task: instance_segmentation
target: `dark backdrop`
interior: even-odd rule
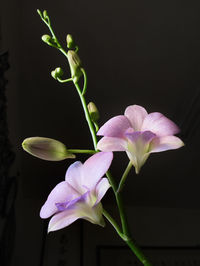
[[[181,137],[187,145],[183,149],[151,155],[138,177],[132,172],[127,181],[128,185],[124,190],[124,200],[129,207],[151,207],[184,209],[198,211],[200,206],[199,193],[199,173],[198,168],[199,162],[200,84],[200,18],[199,14],[200,6],[199,1],[180,1],[176,0],[162,1],[59,1],[26,1],[8,1],[2,4],[2,48],[9,50],[11,70],[8,74],[9,83],[8,88],[8,118],[10,130],[10,137],[17,155],[17,159],[13,171],[20,171],[18,197],[19,235],[24,235],[22,228],[24,223],[27,231],[33,227],[32,219],[41,227],[40,221],[37,216],[41,205],[52,188],[63,179],[66,169],[73,162],[69,160],[56,163],[47,162],[34,158],[23,152],[20,146],[24,138],[32,136],[44,136],[54,138],[63,142],[70,148],[92,148],[88,129],[82,112],[78,96],[72,84],[61,85],[52,79],[49,72],[60,65],[65,71],[65,76],[69,77],[69,69],[65,58],[56,50],[42,43],[41,36],[49,33],[37,14],[36,9],[47,9],[55,32],[65,46],[65,37],[69,32],[73,35],[80,48],[79,55],[88,74],[88,86],[87,101],[94,101],[97,105],[101,115],[100,125],[113,116],[123,113],[127,105],[136,104],[144,106],[148,112],[159,111],[175,121],[181,128]],[[118,177],[126,163],[126,156],[117,153],[113,165],[113,171]],[[109,192],[105,200],[105,204],[111,205],[115,202]],[[27,241],[26,235],[20,241]],[[28,215],[29,223],[25,221]],[[34,240],[41,243],[38,238]],[[21,257],[17,255],[20,262]]]

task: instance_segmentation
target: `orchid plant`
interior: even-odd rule
[[[40,217],[45,219],[51,217],[48,228],[48,232],[58,230],[68,226],[72,223],[81,218],[98,225],[105,226],[104,216],[108,220],[121,238],[127,244],[143,265],[148,266],[152,265],[135,242],[132,237],[129,229],[124,206],[122,201],[121,192],[131,168],[134,167],[137,175],[151,153],[181,148],[184,144],[181,139],[173,135],[179,133],[179,128],[169,119],[160,113],[156,112],[148,114],[144,107],[137,105],[132,105],[127,107],[124,114],[116,116],[107,121],[99,130],[98,124],[99,114],[95,104],[91,102],[87,105],[85,96],[87,91],[87,75],[85,70],[78,55],[79,48],[69,33],[66,39],[66,45],[68,49],[63,49],[52,28],[50,19],[46,10],[42,12],[37,10],[42,20],[49,29],[50,35],[43,35],[42,39],[46,44],[59,50],[67,59],[70,67],[71,75],[68,79],[63,79],[63,71],[59,66],[51,72],[52,77],[61,83],[71,82],[75,87],[80,99],[93,142],[94,150],[68,149],[62,142],[50,138],[38,137],[33,137],[25,139],[22,144],[25,151],[41,159],[52,161],[58,161],[70,158],[74,159],[76,154],[85,153],[91,155],[83,164],[79,161],[74,162],[67,170],[65,177],[65,181],[60,182],[50,193],[40,212]],[[126,152],[128,159],[128,164],[118,185],[109,170],[113,158],[113,152],[120,151]],[[103,207],[101,201],[106,192],[111,187],[116,199],[121,223],[120,226],[114,219]],[[83,80],[83,87],[80,86],[80,79]],[[96,136],[103,136],[99,141]]]

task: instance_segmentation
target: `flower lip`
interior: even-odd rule
[[[78,202],[84,201],[87,196],[90,192],[91,191],[87,191],[87,192],[80,196],[72,200],[67,200],[66,202],[60,203],[55,203],[56,207],[57,207],[58,211],[64,211],[68,209],[73,209],[74,205]]]
[[[130,132],[129,134],[129,131],[125,133],[125,136],[129,139],[134,142],[135,140],[136,142],[139,137],[142,137],[142,140],[145,142],[149,142],[156,137],[156,134],[152,133],[154,132],[148,131],[140,131]]]

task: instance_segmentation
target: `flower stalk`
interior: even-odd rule
[[[117,191],[118,194],[122,189],[125,183],[127,177],[132,167],[133,166],[131,161],[129,161],[129,162],[126,169],[125,170],[120,181]]]
[[[92,120],[91,116],[88,109],[86,101],[85,96],[87,89],[87,75],[84,69],[81,65],[79,58],[77,54],[78,46],[75,46],[74,45],[71,35],[68,35],[67,45],[69,49],[75,48],[75,50],[69,50],[67,53],[60,44],[51,26],[51,23],[48,15],[45,10],[42,15],[41,10],[38,10],[38,14],[39,14],[42,20],[47,26],[52,36],[47,37],[43,37],[43,41],[44,41],[49,45],[54,47],[61,51],[62,54],[67,58],[70,65],[71,73],[71,78],[63,80],[60,77],[56,72],[53,72],[53,77],[62,83],[73,81],[75,87],[78,93],[84,112],[87,123],[89,128],[93,143],[94,150],[89,150],[69,149],[68,152],[73,153],[81,153],[94,154],[99,152],[97,145],[97,136],[98,126],[96,122]],[[132,163],[129,163],[123,174],[120,182],[118,186],[116,184],[114,179],[109,171],[107,171],[106,175],[112,188],[115,195],[116,200],[118,207],[121,223],[121,228],[106,210],[103,210],[103,214],[106,218],[111,224],[122,239],[126,243],[141,262],[146,266],[152,266],[138,246],[136,245],[131,236],[129,229],[126,215],[124,205],[122,201],[121,192],[126,179],[132,167]],[[78,82],[82,74],[84,79],[83,88],[81,89]],[[62,210],[65,206],[60,203],[58,207]]]

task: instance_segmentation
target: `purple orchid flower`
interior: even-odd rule
[[[72,164],[68,169],[66,173],[65,180],[57,185],[50,193],[45,203],[42,207],[40,213],[40,218],[47,218],[53,215],[49,223],[48,232],[61,229],[69,225],[80,218],[90,221],[90,222],[104,227],[105,223],[102,214],[103,210],[101,200],[110,186],[107,178],[101,178],[109,168],[113,158],[112,152],[100,152],[90,157],[84,164],[78,161]]]
[[[102,151],[126,151],[127,155],[134,166],[136,173],[139,173],[140,169],[143,165],[151,153],[155,152],[159,152],[179,148],[184,145],[180,138],[173,135],[179,133],[179,128],[170,120],[166,117],[160,113],[156,112],[148,114],[146,110],[142,107],[137,105],[133,105],[127,107],[125,111],[125,115],[120,115],[112,118],[105,123],[98,131],[97,135],[104,136],[98,143],[97,148]]]

